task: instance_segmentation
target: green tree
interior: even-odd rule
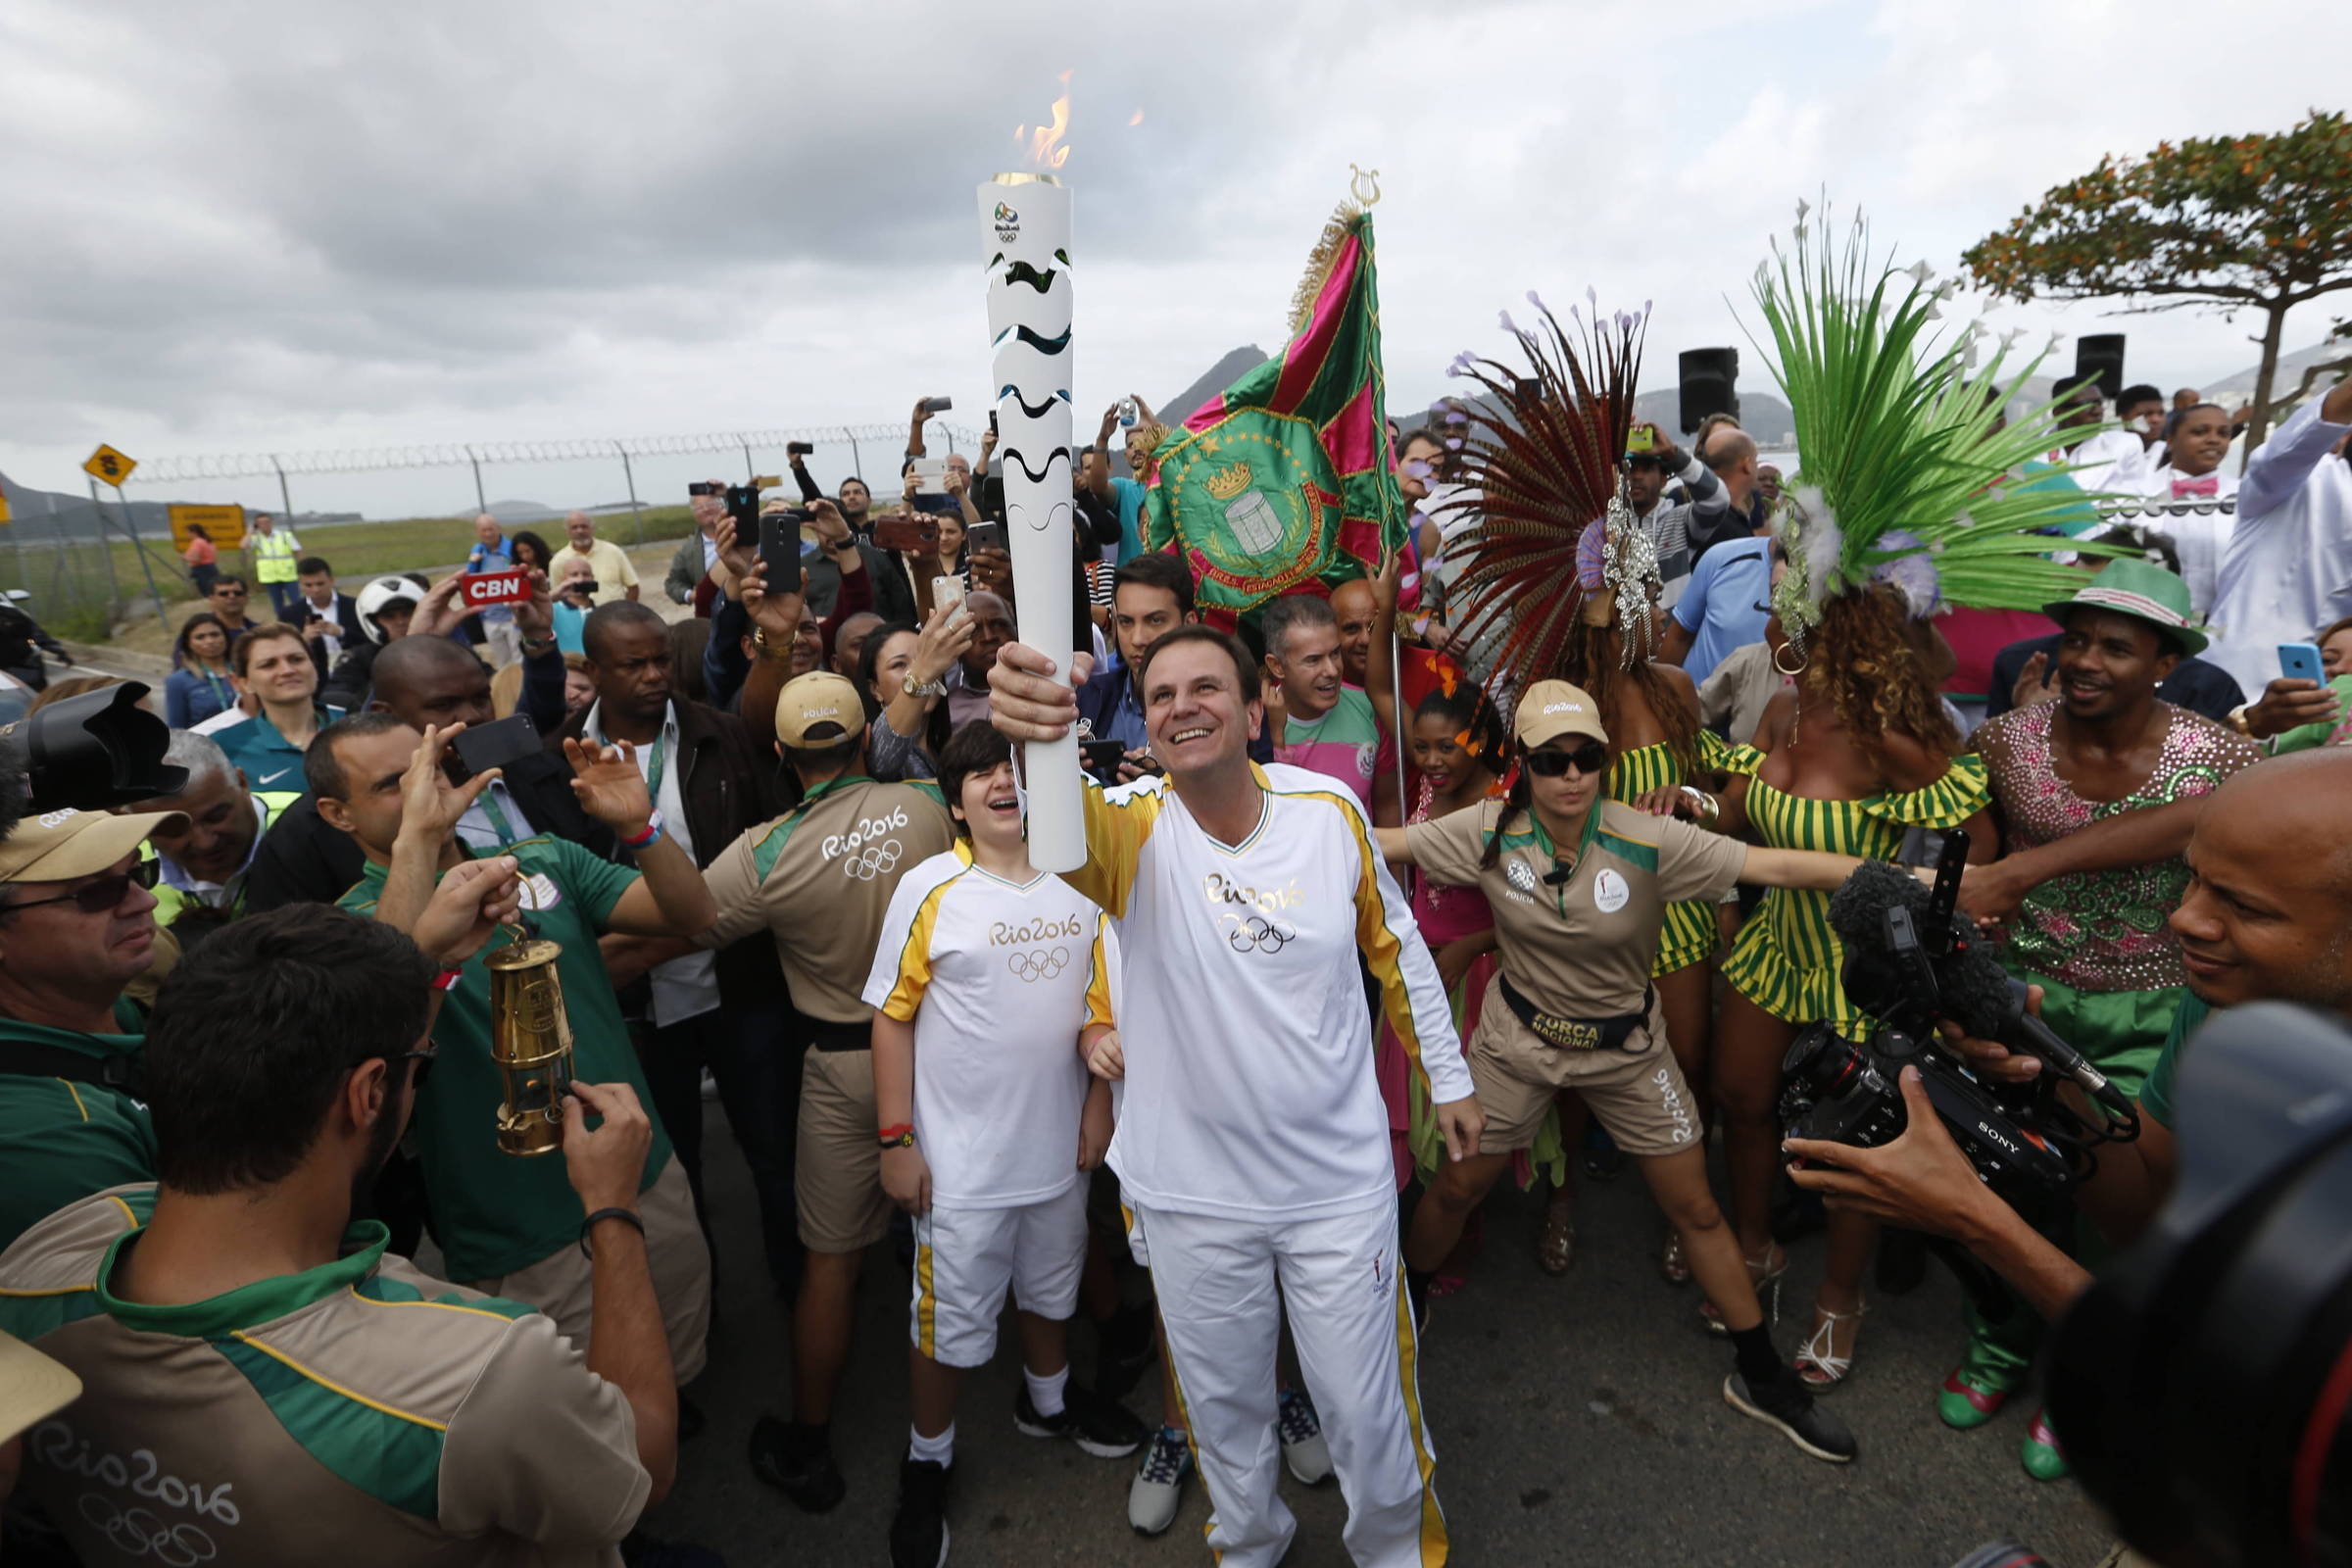
[[[2294,306],[2352,285],[2352,127],[2341,113],[2316,111],[2286,132],[2166,142],[2140,158],[2104,158],[2092,172],[2051,189],[2003,228],[1963,253],[1963,261],[1979,287],[2017,301],[2126,298],[2147,301],[2120,315],[2204,306],[2228,313],[2250,307],[2264,312],[2260,366],[2246,451],[2259,444],[2278,408],[2272,394],[2284,318]]]

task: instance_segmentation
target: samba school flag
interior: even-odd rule
[[[1286,592],[1317,591],[1377,570],[1382,559],[1404,542],[1408,509],[1396,484],[1386,425],[1371,215],[1351,202],[1328,222],[1295,299],[1291,338],[1282,355],[1251,371],[1166,435],[1152,455],[1146,548],[1178,547],[1192,569],[1203,617],[1228,626],[1253,608]]]

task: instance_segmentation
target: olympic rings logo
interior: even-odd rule
[[[894,839],[879,845],[866,847],[842,863],[845,874],[856,880],[870,881],[893,870],[902,857],[900,842]]]
[[[1056,947],[1053,949],[1011,954],[1007,958],[1008,969],[1018,978],[1027,983],[1054,979],[1069,964],[1070,955],[1066,948]]]
[[[1278,953],[1298,936],[1297,932],[1286,924],[1254,915],[1246,917],[1230,914],[1223,917],[1230,927],[1227,933],[1228,944],[1234,951],[1246,953],[1250,952]]]
[[[105,1494],[85,1492],[77,1505],[82,1518],[120,1552],[138,1559],[152,1556],[167,1568],[190,1568],[218,1557],[217,1546],[206,1532],[190,1522],[167,1526],[148,1510],[137,1507],[122,1512]]]

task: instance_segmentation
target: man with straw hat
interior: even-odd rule
[[[1978,729],[1973,742],[1987,765],[2007,858],[1969,874],[2017,891],[2006,958],[2014,974],[2042,991],[2042,1018],[2129,1095],[2136,1096],[2186,992],[2187,974],[2165,918],[2182,900],[2191,874],[2181,855],[2205,795],[2261,756],[2255,744],[2222,724],[2158,699],[2157,690],[2181,659],[2203,651],[2209,639],[2189,620],[2190,593],[2180,576],[2143,560],[2123,558],[2111,562],[2070,598],[2044,607],[2064,630],[2056,660],[2056,700],[2006,712]],[[1996,1327],[1972,1310],[1970,1352],[1937,1396],[1941,1419],[1961,1430],[1984,1424],[2026,1378],[2041,1325],[2023,1309]],[[2036,1417],[2024,1442],[2021,1461],[2036,1479],[2055,1479],[2066,1467],[2046,1425]]]

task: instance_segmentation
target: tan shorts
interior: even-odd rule
[[[826,1052],[810,1049],[805,1054],[795,1165],[797,1214],[801,1240],[809,1250],[828,1253],[858,1252],[886,1236],[894,1206],[880,1185],[877,1108],[870,1051]]]
[[[639,1214],[645,1225],[648,1259],[678,1384],[691,1382],[705,1368],[711,1300],[710,1257],[693,1207],[691,1186],[674,1154],[639,1199]],[[539,1307],[585,1354],[592,1320],[591,1260],[575,1246],[569,1246],[503,1278],[471,1282],[470,1288]]]
[[[1533,1146],[1557,1090],[1575,1089],[1618,1147],[1627,1153],[1649,1156],[1670,1154],[1697,1146],[1700,1134],[1694,1102],[1666,1041],[1662,1008],[1653,995],[1647,1020],[1627,1042],[1632,1049],[1573,1051],[1551,1047],[1520,1023],[1500,995],[1498,975],[1484,999],[1479,1023],[1465,1052],[1486,1124],[1479,1152],[1490,1154],[1510,1152]]]

